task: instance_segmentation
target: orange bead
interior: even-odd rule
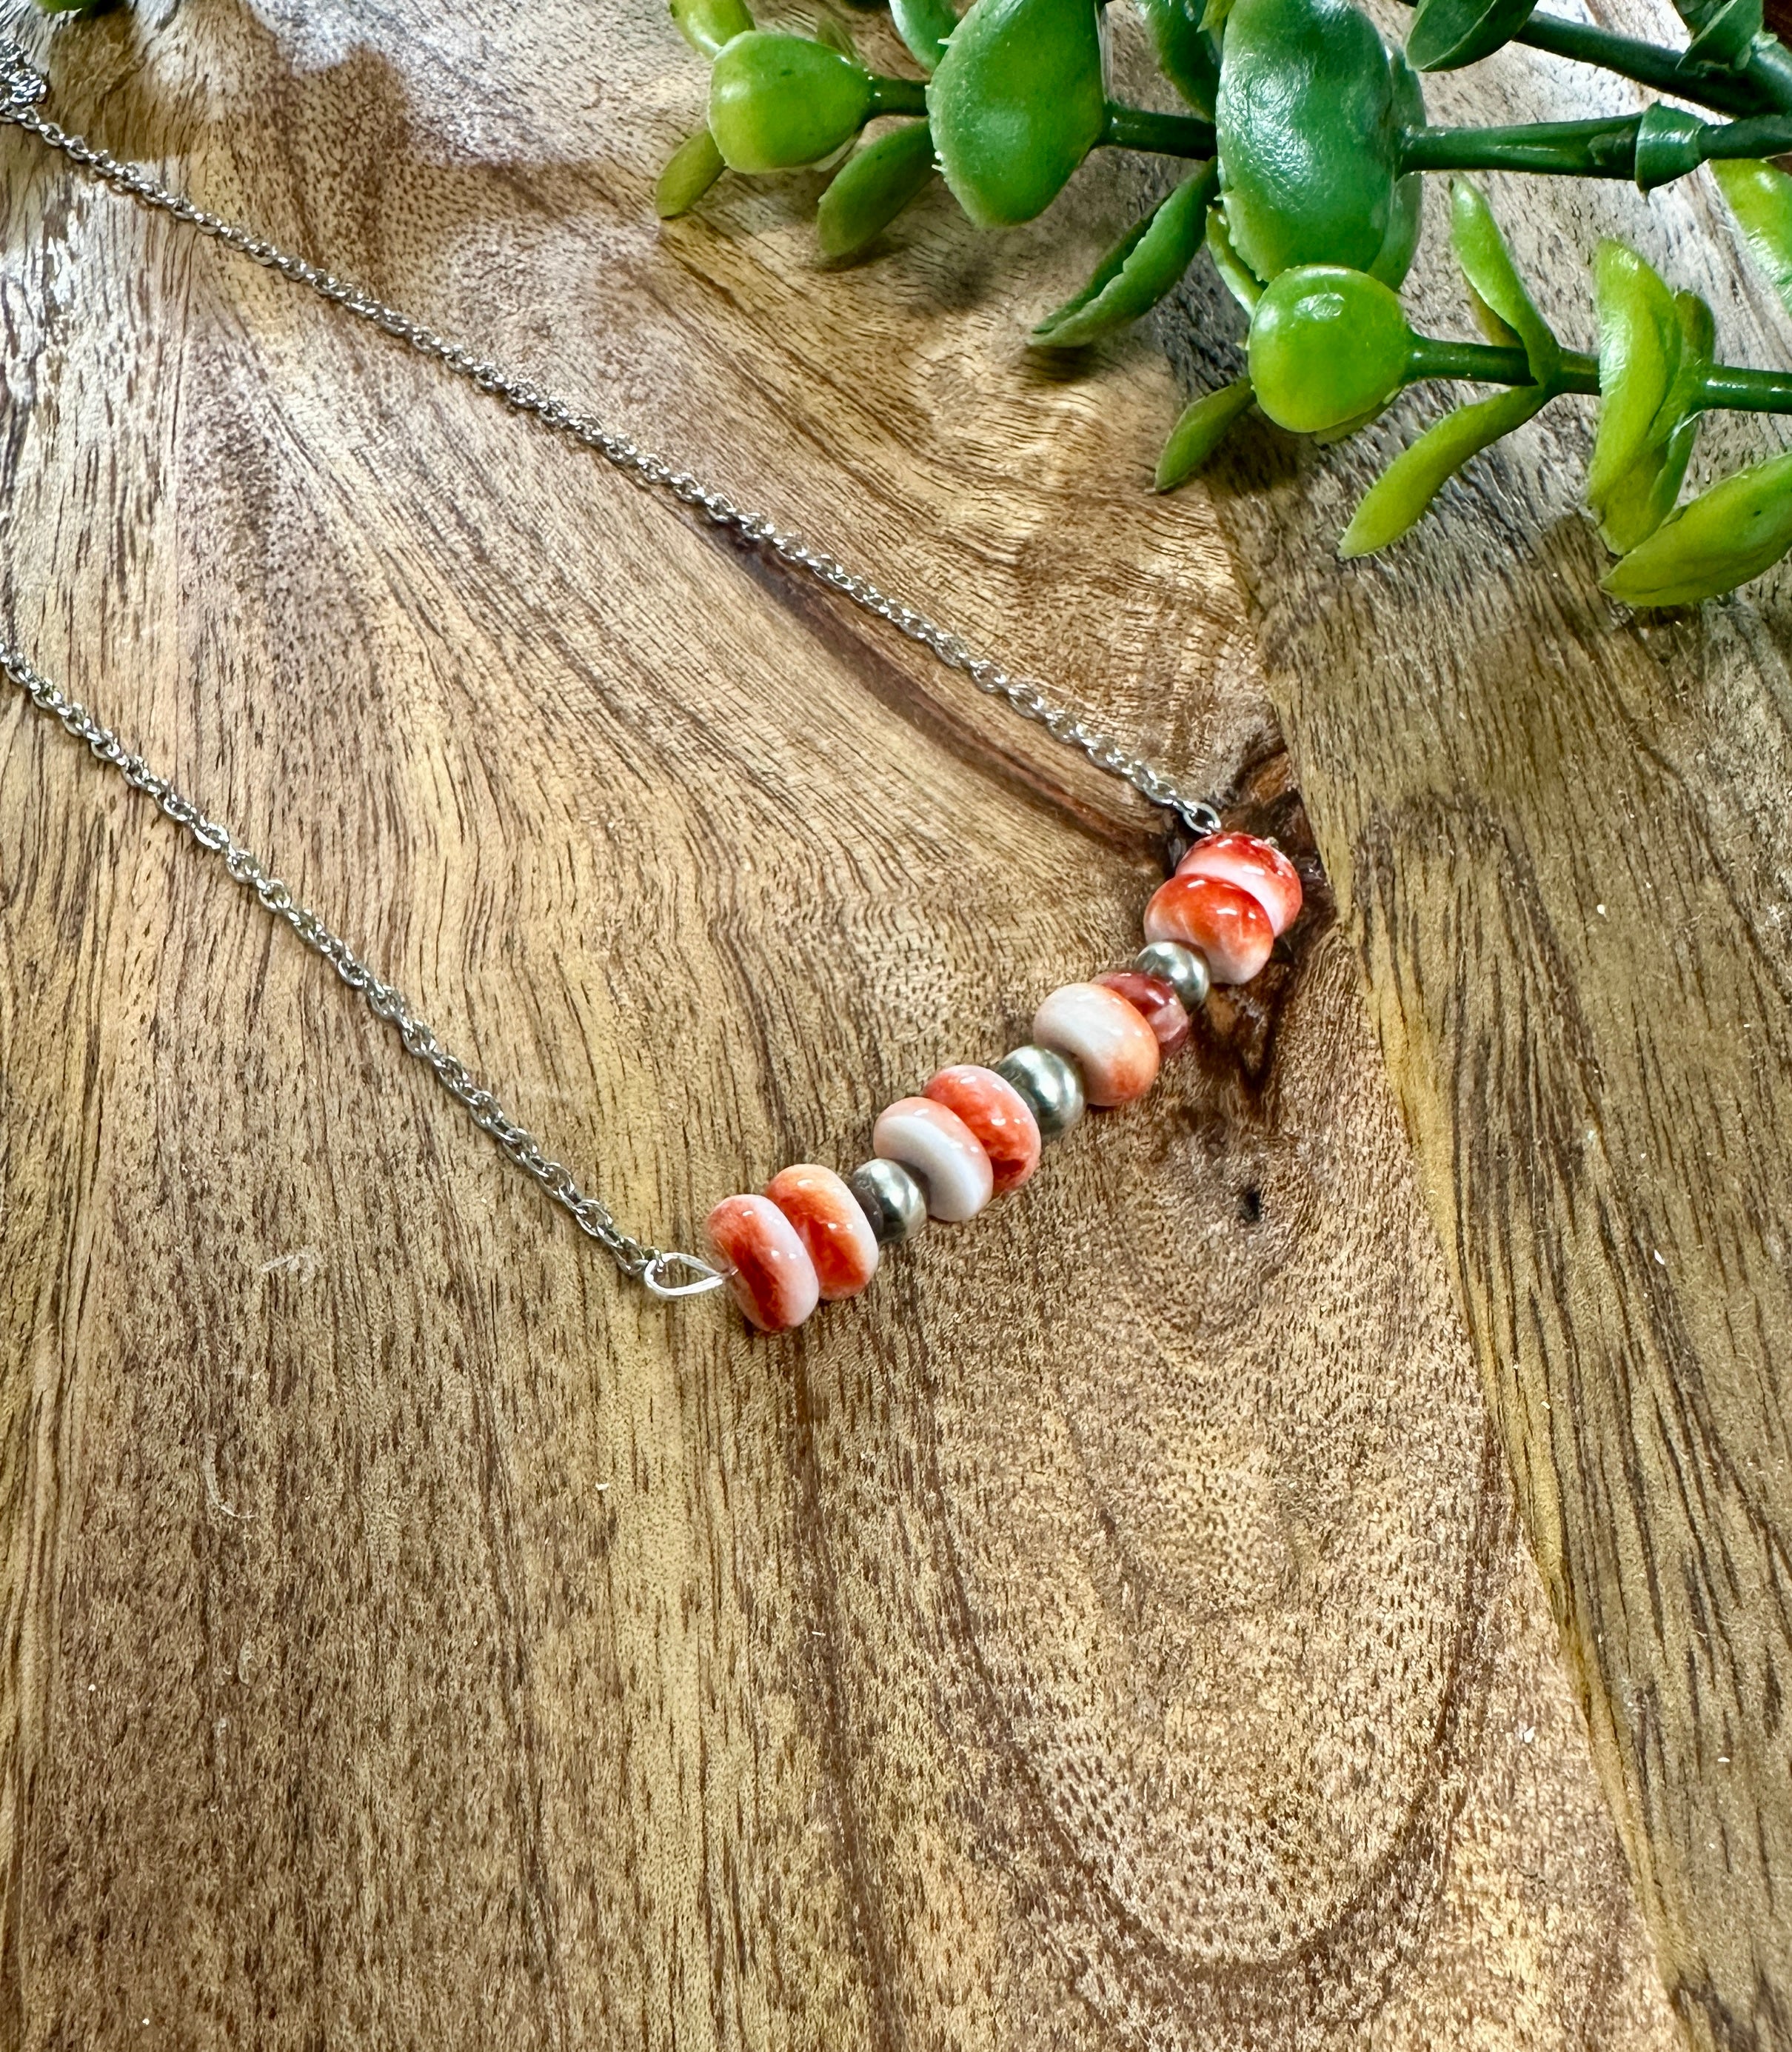
[[[1236,985],[1248,981],[1267,963],[1275,938],[1269,917],[1256,899],[1235,885],[1211,877],[1180,871],[1157,889],[1145,909],[1144,930],[1148,941],[1174,940],[1197,949],[1207,961],[1215,981]]]
[[[856,1294],[868,1284],[878,1264],[879,1247],[864,1211],[844,1180],[831,1169],[818,1165],[800,1164],[785,1168],[767,1185],[765,1194],[788,1220],[815,1267],[822,1300],[833,1301]]]
[[[1081,1072],[1088,1102],[1096,1106],[1110,1106],[1132,1101],[1146,1092],[1157,1074],[1160,1057],[1157,1037],[1139,1012],[1121,995],[1095,982],[1062,985],[1043,1001],[1032,1024],[1035,1042],[1071,1058]]]
[[[725,1199],[711,1211],[705,1226],[710,1246],[739,1307],[751,1323],[762,1331],[777,1333],[799,1325],[814,1310],[820,1293],[815,1266],[791,1223],[777,1205],[762,1196],[740,1195]]]
[[[1267,915],[1274,935],[1279,936],[1293,923],[1301,908],[1303,895],[1299,875],[1286,856],[1267,842],[1254,836],[1236,832],[1217,834],[1196,843],[1179,865],[1177,874],[1203,875],[1234,885],[1256,899]]]
[[[1187,1043],[1191,1029],[1189,1016],[1172,985],[1161,979],[1129,970],[1105,973],[1093,979],[1097,985],[1115,992],[1137,1010],[1154,1032],[1163,1057],[1176,1053]]]
[[[1041,1157],[1042,1137],[1032,1110],[1012,1085],[991,1069],[974,1065],[960,1065],[942,1070],[926,1085],[924,1095],[957,1114],[991,1159],[994,1195],[1004,1194],[1023,1185],[1035,1171]]]

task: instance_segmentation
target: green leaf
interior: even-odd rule
[[[1678,371],[1684,331],[1671,292],[1649,264],[1626,245],[1607,238],[1600,243],[1595,261],[1595,292],[1598,317],[1601,402],[1594,451],[1586,486],[1587,501],[1601,520],[1624,475],[1646,456],[1652,433]]]
[[[1468,178],[1457,178],[1452,185],[1452,245],[1477,300],[1523,345],[1533,380],[1552,396],[1562,377],[1560,345],[1532,300],[1482,194]]]
[[[1786,452],[1724,480],[1674,514],[1610,569],[1601,583],[1608,593],[1634,606],[1676,606],[1720,595],[1763,574],[1792,550],[1792,452]]]
[[[973,222],[988,229],[1031,219],[1048,206],[1100,139],[1107,121],[1102,49],[1096,0],[976,0],[952,37],[927,90],[928,108],[941,170],[953,193]]]
[[[1755,41],[1764,31],[1763,0],[1727,0],[1708,17],[1684,53],[1687,61],[1727,69],[1740,69],[1751,53]]]
[[[1634,548],[1657,528],[1671,512],[1683,482],[1701,421],[1700,405],[1705,375],[1712,362],[1716,338],[1710,307],[1695,294],[1683,292],[1674,295],[1673,307],[1680,331],[1678,359],[1673,378],[1639,454],[1606,495],[1601,511],[1602,535],[1617,554]]]
[[[929,72],[937,68],[949,38],[957,27],[958,18],[949,0],[890,0],[891,15],[902,39],[918,62]]]
[[[1207,249],[1223,283],[1247,315],[1254,310],[1263,292],[1263,286],[1238,256],[1227,231],[1223,206],[1216,206],[1209,209],[1207,222],[1206,237]]]
[[[817,211],[818,237],[824,255],[833,259],[856,254],[869,245],[929,182],[935,170],[932,141],[926,121],[912,121],[893,128],[855,151],[823,194]]]
[[[726,166],[706,125],[687,139],[669,158],[655,185],[655,198],[656,212],[662,219],[673,218],[687,211],[718,179]]]
[[[1739,159],[1713,161],[1711,166],[1739,227],[1749,255],[1789,310],[1792,310],[1792,178],[1766,161]]]
[[[1287,268],[1316,263],[1348,266],[1395,284],[1411,256],[1422,178],[1408,184],[1399,171],[1403,134],[1422,114],[1422,92],[1403,60],[1396,66],[1373,24],[1347,0],[1236,0],[1225,27],[1223,66],[1215,113],[1228,233],[1235,249],[1254,275],[1267,283]]]
[[[687,42],[701,53],[713,58],[737,35],[750,31],[755,25],[745,0],[669,0],[672,19]]]
[[[1153,484],[1158,492],[1167,492],[1182,486],[1205,466],[1229,432],[1250,405],[1254,397],[1250,378],[1247,374],[1192,401],[1180,416],[1160,456]]]
[[[1400,538],[1425,514],[1442,486],[1472,457],[1532,417],[1551,396],[1535,386],[1514,388],[1456,409],[1441,420],[1395,460],[1361,501],[1339,543],[1339,554],[1348,559],[1375,553]]]
[[[1136,225],[1105,256],[1085,288],[1032,329],[1030,340],[1036,347],[1064,348],[1079,347],[1141,317],[1175,287],[1203,245],[1207,209],[1217,186],[1217,168],[1209,163],[1189,174],[1145,221]]]
[[[1219,46],[1213,30],[1216,25],[1205,18],[1206,0],[1137,0],[1152,41],[1159,66],[1188,104],[1205,116],[1212,117],[1220,68]]]
[[[1285,270],[1267,287],[1253,312],[1247,358],[1258,401],[1268,417],[1293,433],[1322,433],[1348,429],[1378,413],[1405,384],[1411,365],[1414,340],[1397,295],[1368,275],[1337,266],[1312,265]]]
[[[711,70],[708,127],[726,164],[738,172],[762,173],[816,163],[830,156],[862,127],[873,106],[873,85],[870,73],[837,51],[809,38],[753,30],[733,37],[716,58]]]
[[[1510,41],[1536,11],[1537,0],[1420,0],[1407,38],[1407,54],[1421,71],[1456,71],[1461,65],[1475,64]]]

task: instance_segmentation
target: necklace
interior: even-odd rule
[[[876,617],[1169,816],[1194,843],[1144,909],[1145,946],[1129,967],[1054,990],[1037,1008],[1031,1040],[992,1063],[950,1066],[878,1116],[871,1157],[847,1177],[816,1162],[786,1167],[761,1192],[725,1197],[705,1222],[710,1258],[639,1240],[511,1114],[410,1006],[262,861],[7,642],[0,641],[0,670],[42,712],[155,803],[265,910],[325,960],[480,1130],[606,1251],[622,1274],[663,1300],[702,1294],[726,1285],[752,1325],[773,1333],[800,1325],[821,1301],[855,1294],[872,1279],[884,1247],[908,1240],[927,1220],[964,1221],[1035,1173],[1046,1141],[1069,1131],[1086,1109],[1129,1103],[1148,1090],[1164,1059],[1184,1045],[1211,982],[1242,983],[1257,973],[1301,906],[1296,870],[1273,844],[1224,829],[1219,813],[1029,679],[1015,676],[926,613],[892,597],[843,563],[537,387],[347,281],[202,209],[147,173],[70,134],[38,112],[49,84],[18,45],[0,45],[0,121],[22,130],[100,182],[217,241],[410,346],[518,413],[598,455],[626,476]]]

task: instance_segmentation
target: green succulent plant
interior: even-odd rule
[[[693,206],[727,169],[753,174],[840,160],[817,210],[821,249],[831,259],[859,256],[937,177],[977,227],[998,229],[1042,213],[1096,150],[1111,146],[1158,154],[1183,166],[1164,198],[1124,233],[1078,292],[1034,323],[1029,340],[1040,350],[1082,349],[1149,313],[1205,256],[1251,319],[1238,375],[1187,405],[1165,442],[1154,482],[1168,491],[1191,478],[1254,409],[1287,430],[1335,441],[1375,421],[1410,383],[1456,379],[1493,388],[1446,413],[1395,458],[1363,499],[1340,540],[1346,558],[1383,550],[1407,534],[1463,465],[1559,397],[1596,395],[1600,412],[1585,496],[1615,563],[1606,587],[1633,605],[1682,604],[1746,582],[1792,548],[1792,460],[1770,459],[1678,505],[1702,415],[1717,408],[1792,413],[1792,375],[1717,364],[1711,310],[1694,294],[1673,292],[1634,250],[1607,241],[1595,263],[1596,354],[1564,349],[1539,311],[1477,188],[1462,174],[1482,169],[1631,180],[1646,191],[1712,163],[1751,256],[1792,307],[1792,181],[1765,159],[1792,148],[1792,57],[1763,26],[1760,0],[1679,0],[1686,45],[1666,49],[1538,10],[1535,0],[1418,0],[1403,53],[1349,0],[1134,0],[1181,112],[1134,107],[1109,96],[1101,0],[890,0],[894,23],[922,78],[876,73],[827,22],[812,37],[760,29],[741,0],[671,0],[674,20],[712,67],[707,123],[671,157],[656,194],[667,217]],[[1440,127],[1428,122],[1419,74],[1477,64],[1512,41],[1620,75],[1664,96],[1634,116],[1544,124]],[[1427,174],[1452,172],[1451,237],[1481,343],[1414,334],[1398,296],[1418,245]]]

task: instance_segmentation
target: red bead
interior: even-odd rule
[[[958,1065],[942,1070],[926,1085],[924,1095],[953,1112],[970,1130],[991,1160],[994,1195],[1004,1194],[1023,1184],[1037,1169],[1042,1150],[1041,1134],[1031,1107],[1008,1082],[992,1070],[974,1065]]]
[[[1156,1035],[1162,1056],[1176,1053],[1188,1040],[1191,1028],[1189,1016],[1172,986],[1166,981],[1134,971],[1115,971],[1101,973],[1093,979],[1095,983],[1113,991],[1140,1012]]]
[[[785,1168],[767,1186],[765,1194],[787,1217],[815,1267],[821,1299],[831,1302],[859,1293],[870,1282],[878,1265],[879,1246],[863,1210],[846,1182],[833,1170],[816,1164],[800,1164]]]
[[[738,1304],[749,1322],[763,1332],[780,1333],[801,1323],[815,1308],[820,1292],[815,1267],[792,1225],[775,1204],[762,1196],[738,1195],[725,1199],[713,1209],[706,1224],[709,1243]]]
[[[1278,936],[1291,925],[1301,910],[1303,892],[1298,873],[1285,856],[1267,842],[1250,836],[1234,832],[1215,835],[1197,843],[1180,863],[1177,874],[1208,876],[1242,889],[1258,901],[1268,918],[1274,934]]]
[[[1248,981],[1267,963],[1275,938],[1269,918],[1257,899],[1238,887],[1211,877],[1180,871],[1157,889],[1145,909],[1144,930],[1148,941],[1175,940],[1197,949],[1207,960],[1214,981],[1236,985]]]

